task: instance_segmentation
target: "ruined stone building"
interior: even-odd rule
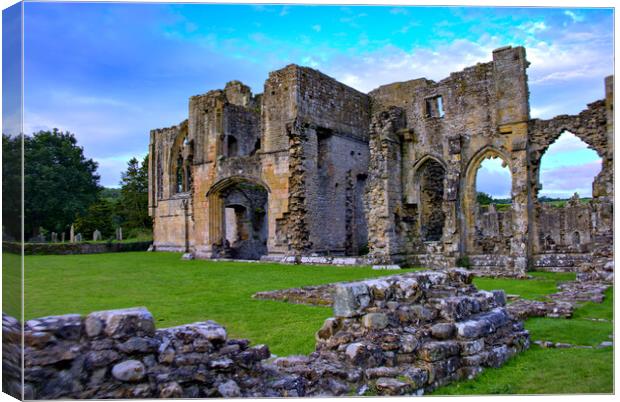
[[[418,264],[430,267],[454,266],[465,255],[471,265],[482,269],[523,272],[529,267],[566,268],[591,260],[597,245],[611,244],[613,233],[613,76],[605,79],[605,99],[591,103],[579,115],[561,115],[549,120],[530,119],[525,48],[504,47],[494,51],[492,61],[471,66],[436,83],[424,78],[384,85],[365,95],[314,69],[292,65],[270,73],[262,94],[253,95],[248,87],[237,81],[229,82],[223,90],[215,90],[189,99],[189,118],[176,126],[151,131],[149,151],[149,209],[154,221],[154,250],[191,252],[196,258],[226,258],[345,263]],[[564,130],[575,134],[602,158],[602,170],[593,183],[593,199],[590,203],[570,202],[562,209],[538,203],[540,158]],[[496,211],[494,207],[479,208],[476,201],[476,173],[484,158],[501,158],[512,174],[512,204],[507,211]]]

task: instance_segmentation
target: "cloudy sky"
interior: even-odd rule
[[[228,80],[238,79],[251,86],[255,93],[260,93],[269,71],[294,63],[313,67],[365,93],[382,84],[422,77],[439,80],[464,67],[491,60],[491,50],[506,45],[527,47],[532,117],[548,118],[558,114],[580,112],[587,103],[603,98],[603,77],[613,73],[613,14],[611,9],[432,7],[336,6],[270,6],[242,5],[82,3],[25,3],[25,133],[56,127],[75,133],[87,156],[98,161],[103,186],[117,186],[128,158],[146,154],[149,129],[174,125],[187,118],[188,97],[224,86]],[[554,169],[573,161],[561,159],[546,167],[551,174],[551,188],[569,185],[553,174]],[[481,176],[479,184],[493,184],[491,168],[488,181]],[[5,132],[10,125],[7,119],[12,113],[5,107]],[[579,173],[592,167],[577,166]],[[503,189],[489,193],[502,196]],[[596,163],[591,157],[583,163]]]

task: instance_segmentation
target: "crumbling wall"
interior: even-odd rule
[[[464,270],[454,269],[440,272],[417,272],[378,279],[337,285],[334,294],[334,317],[327,319],[316,335],[316,351],[308,356],[283,357],[267,362],[271,355],[266,345],[251,346],[248,340],[228,338],[225,328],[210,320],[166,329],[155,329],[153,317],[145,308],[93,312],[85,317],[75,314],[39,318],[27,321],[24,327],[25,399],[173,398],[238,397],[326,396],[374,393],[380,395],[420,394],[458,379],[473,378],[485,367],[499,367],[509,358],[529,346],[529,333],[506,312],[504,291],[479,291],[471,284],[472,274]],[[16,321],[3,316],[3,339],[19,337],[21,329]],[[22,384],[14,380],[7,385],[19,390]]]
[[[193,227],[190,223],[193,215],[191,188],[177,189],[178,158],[190,158],[193,154],[193,145],[188,138],[188,122],[184,121],[180,125],[162,129],[152,130],[149,148],[149,212],[153,219],[154,248],[164,251],[186,251],[193,236]],[[182,180],[188,180],[188,169],[190,178],[194,176],[191,172],[192,166],[180,166],[183,171]],[[192,182],[186,181],[190,186]]]
[[[599,253],[598,249],[612,243],[613,235],[613,83],[613,77],[608,77],[605,81],[605,99],[591,103],[586,109],[577,115],[561,115],[549,120],[534,119],[529,122],[529,128],[530,191],[532,195],[534,216],[532,222],[534,233],[533,240],[533,265],[555,270],[574,270],[583,264],[583,260],[591,260],[592,256],[584,256],[583,253]],[[540,203],[537,198],[541,186],[539,180],[541,158],[552,143],[565,131],[572,133],[582,140],[602,158],[602,168],[592,184],[593,199],[587,204],[582,204],[576,199],[572,200],[563,208],[554,208]],[[605,262],[601,261],[599,265],[604,266]]]
[[[403,108],[405,125],[400,136],[400,183],[384,191],[402,192],[402,199],[395,200],[401,213],[406,241],[391,253],[405,253],[410,261],[428,261],[440,267],[452,265],[459,255],[474,252],[473,233],[475,229],[475,175],[480,162],[490,154],[504,156],[511,166],[513,175],[513,211],[511,224],[514,234],[509,251],[515,258],[507,269],[525,270],[527,261],[528,227],[527,164],[526,154],[528,109],[525,49],[507,47],[493,51],[493,61],[464,69],[439,82],[421,79],[382,86],[371,92],[374,113],[390,105]],[[434,192],[441,195],[441,204],[435,195],[433,203],[423,202],[429,193],[424,191],[424,181],[428,179],[422,170],[426,168],[430,158],[444,169],[443,190]],[[433,234],[429,237],[424,228],[428,228],[428,219],[433,223]],[[430,253],[438,253],[448,258],[440,259],[428,258]],[[371,167],[373,162],[372,133],[371,128]],[[441,230],[434,228],[442,219],[443,223]]]
[[[512,213],[511,209],[500,211],[497,210],[494,204],[486,206],[480,206],[476,212],[475,232],[472,234],[475,236],[474,243],[475,248],[482,254],[493,254],[508,255],[510,252],[510,243],[513,235],[512,230]]]

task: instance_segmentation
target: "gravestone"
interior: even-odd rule
[[[79,233],[74,237],[74,242],[81,242],[82,240],[82,235],[83,234]]]
[[[119,227],[116,230],[116,240],[121,241],[119,240],[123,240],[122,229],[123,228]]]
[[[65,232],[62,232],[61,235],[61,242],[64,243],[65,241]]]
[[[71,243],[75,243],[76,242],[74,230],[74,225],[71,225],[70,230],[70,241]]]
[[[101,232],[99,230],[95,230],[93,233],[93,241],[100,241],[102,237]]]
[[[51,242],[53,243],[57,243],[58,241],[58,234],[55,232],[51,232]]]

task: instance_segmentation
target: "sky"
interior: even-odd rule
[[[559,114],[579,113],[590,102],[604,97],[603,78],[613,73],[613,13],[611,9],[345,6],[299,6],[114,3],[25,3],[24,132],[30,133],[55,127],[75,134],[86,155],[98,162],[102,186],[117,187],[128,159],[146,155],[150,129],[175,125],[188,117],[188,97],[224,86],[228,80],[240,80],[249,85],[255,93],[261,93],[268,72],[292,63],[313,67],[363,92],[367,92],[383,84],[423,77],[439,80],[467,66],[490,61],[492,50],[505,45],[525,45],[531,66],[528,70],[532,118],[549,118]],[[10,131],[11,110],[5,110],[5,131]],[[565,162],[559,161],[546,167],[551,172]]]

